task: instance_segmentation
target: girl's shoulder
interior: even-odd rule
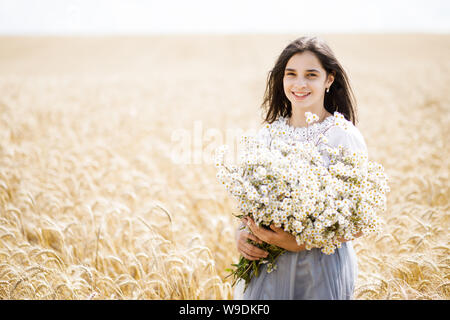
[[[342,117],[337,116],[335,115],[335,120],[333,125],[327,130],[326,135],[328,139],[331,146],[336,147],[339,145],[342,145],[352,150],[365,152],[367,155],[368,151],[367,146],[364,138],[362,134],[358,128],[351,122]]]
[[[270,128],[271,128],[271,124],[265,123],[257,130],[256,137],[259,141],[264,143],[267,145],[268,145],[271,137],[271,133]]]
[[[359,129],[351,122],[345,119],[343,115],[337,111],[320,123],[314,123],[308,128],[294,128],[287,125],[286,118],[280,117],[271,124],[265,123],[259,129],[257,133],[257,138],[261,141],[267,144],[271,138],[277,137],[286,140],[292,139],[298,141],[305,141],[308,137],[315,139],[323,133],[328,139],[329,145],[336,147],[340,144],[352,150],[359,151],[363,151],[367,154],[368,152],[365,140]]]

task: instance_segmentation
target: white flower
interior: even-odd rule
[[[310,124],[314,122],[319,120],[319,117],[317,115],[310,112],[305,112],[305,115],[307,124]]]
[[[262,203],[267,206],[269,205],[269,198],[265,197],[264,196],[261,200]]]
[[[264,167],[260,166],[261,167],[258,167],[256,171],[260,178],[264,178],[266,176],[267,172],[267,171]]]
[[[381,223],[378,214],[386,209],[386,195],[389,190],[387,178],[381,165],[367,160],[367,156],[359,152],[352,152],[341,145],[336,148],[327,145],[328,141],[324,134],[317,134],[322,145],[315,145],[312,141],[296,142],[296,132],[281,122],[275,122],[265,127],[269,144],[250,136],[243,137],[244,151],[237,166],[224,164],[225,148],[219,148],[216,154],[217,178],[230,194],[238,200],[240,210],[245,215],[251,214],[258,224],[268,225],[272,223],[295,235],[297,243],[304,243],[307,249],[320,248],[324,254],[330,254],[341,245],[337,238],[344,235],[349,239],[360,230],[365,233],[380,231]],[[330,120],[339,125],[348,123],[337,111]],[[317,114],[305,113],[308,124],[318,120]],[[326,168],[321,155],[328,155],[331,164]]]
[[[321,143],[327,144],[329,141],[327,137],[323,134],[320,134],[319,137]]]

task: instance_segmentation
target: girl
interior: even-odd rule
[[[286,138],[289,143],[306,139],[316,139],[322,132],[328,139],[328,144],[335,147],[340,144],[353,150],[362,150],[367,154],[366,144],[359,130],[355,127],[356,119],[354,98],[346,73],[327,44],[317,37],[302,37],[287,45],[277,60],[274,67],[269,73],[264,100],[262,106],[266,113],[265,122],[269,124],[283,127],[287,131]],[[288,250],[276,260],[277,270],[268,273],[266,265],[262,266],[259,276],[253,277],[243,296],[244,299],[352,299],[357,273],[357,260],[351,242],[343,238],[341,248],[336,249],[335,254],[325,255],[318,247],[307,251],[303,245],[297,245],[294,236],[271,224],[270,230],[258,226],[250,218],[242,220],[243,224],[236,232],[237,249],[246,259],[255,260],[268,256],[266,252],[249,243],[247,238],[259,243],[266,242]],[[319,116],[319,120],[308,127],[304,112],[310,112]],[[270,136],[270,129],[265,126],[259,132],[259,138],[268,143]],[[342,115],[345,119],[347,130],[335,125],[335,119]],[[249,229],[241,229],[244,224]],[[356,233],[355,237],[362,236]]]

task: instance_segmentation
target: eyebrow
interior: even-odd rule
[[[320,73],[320,71],[315,69],[309,69],[305,71],[308,72],[315,72]],[[295,69],[287,68],[286,67],[285,71],[296,71]]]

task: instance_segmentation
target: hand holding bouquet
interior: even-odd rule
[[[237,217],[251,217],[258,226],[269,227],[271,223],[294,235],[298,245],[304,244],[306,249],[319,248],[325,254],[333,254],[336,248],[341,248],[341,239],[354,240],[354,235],[361,232],[365,234],[380,231],[380,222],[378,214],[386,208],[387,178],[381,165],[369,160],[363,152],[352,151],[340,145],[336,148],[329,146],[326,138],[322,133],[317,141],[309,141],[288,143],[276,136],[272,136],[268,145],[251,136],[242,137],[243,152],[238,165],[226,165],[224,161],[226,146],[219,148],[216,155],[217,178],[237,201],[241,213]],[[253,276],[257,276],[261,265],[267,263],[269,272],[276,268],[275,261],[286,250],[267,243],[260,244],[252,243],[270,253],[267,258],[255,262],[242,257],[231,274],[235,277],[234,285],[238,279],[244,279],[247,286]],[[307,122],[310,123],[318,119],[316,115],[306,113]],[[336,112],[335,117],[338,124],[343,116]],[[327,156],[330,161],[327,167],[322,157]]]

